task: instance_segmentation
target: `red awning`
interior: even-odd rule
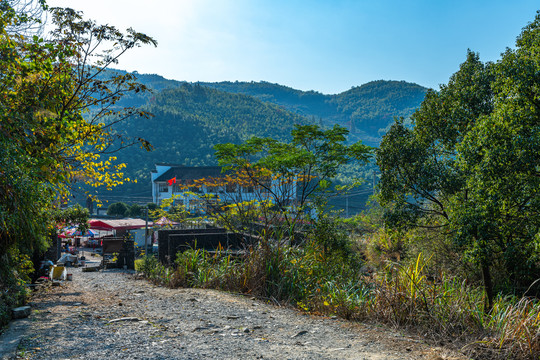
[[[115,228],[103,221],[95,219],[92,219],[87,222],[89,223],[90,227],[99,230],[111,230]]]
[[[145,220],[139,219],[126,219],[110,220],[90,219],[89,224],[92,229],[103,230],[124,230],[137,229],[144,228],[146,225]],[[149,228],[152,224],[150,221],[148,224]]]

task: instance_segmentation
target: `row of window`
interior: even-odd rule
[[[233,193],[238,191],[238,188],[240,188],[243,193],[254,193],[254,187],[252,186],[244,187],[240,187],[237,184],[225,185],[225,191],[228,193]],[[223,188],[219,186],[207,186],[207,193],[218,193],[223,191]],[[168,192],[169,188],[168,183],[158,183],[158,191],[161,193]],[[187,191],[178,184],[173,184],[173,193],[181,193]],[[190,187],[189,190],[190,191],[198,193],[203,191],[201,187]],[[262,192],[264,193],[269,191],[263,187]]]

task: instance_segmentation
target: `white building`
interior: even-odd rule
[[[175,205],[184,205],[186,209],[192,213],[205,213],[205,207],[207,203],[200,200],[200,195],[210,195],[221,202],[230,203],[255,200],[261,201],[268,200],[275,202],[275,196],[279,197],[279,202],[283,205],[293,204],[296,197],[296,185],[285,185],[278,180],[268,181],[268,188],[252,186],[238,186],[234,184],[223,186],[214,186],[196,185],[193,181],[202,179],[221,178],[225,176],[219,166],[209,166],[193,167],[171,164],[155,164],[156,169],[151,173],[153,202],[159,205],[166,199],[176,196]]]

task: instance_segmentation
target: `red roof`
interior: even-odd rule
[[[145,228],[146,224],[145,220],[139,219],[126,219],[110,220],[90,219],[89,224],[92,229],[103,230],[121,230],[136,229]],[[148,226],[151,227],[152,223],[148,221]]]

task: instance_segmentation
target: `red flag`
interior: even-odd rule
[[[171,186],[173,186],[171,185],[177,182],[176,180],[176,176],[173,178],[168,180],[168,185]]]

